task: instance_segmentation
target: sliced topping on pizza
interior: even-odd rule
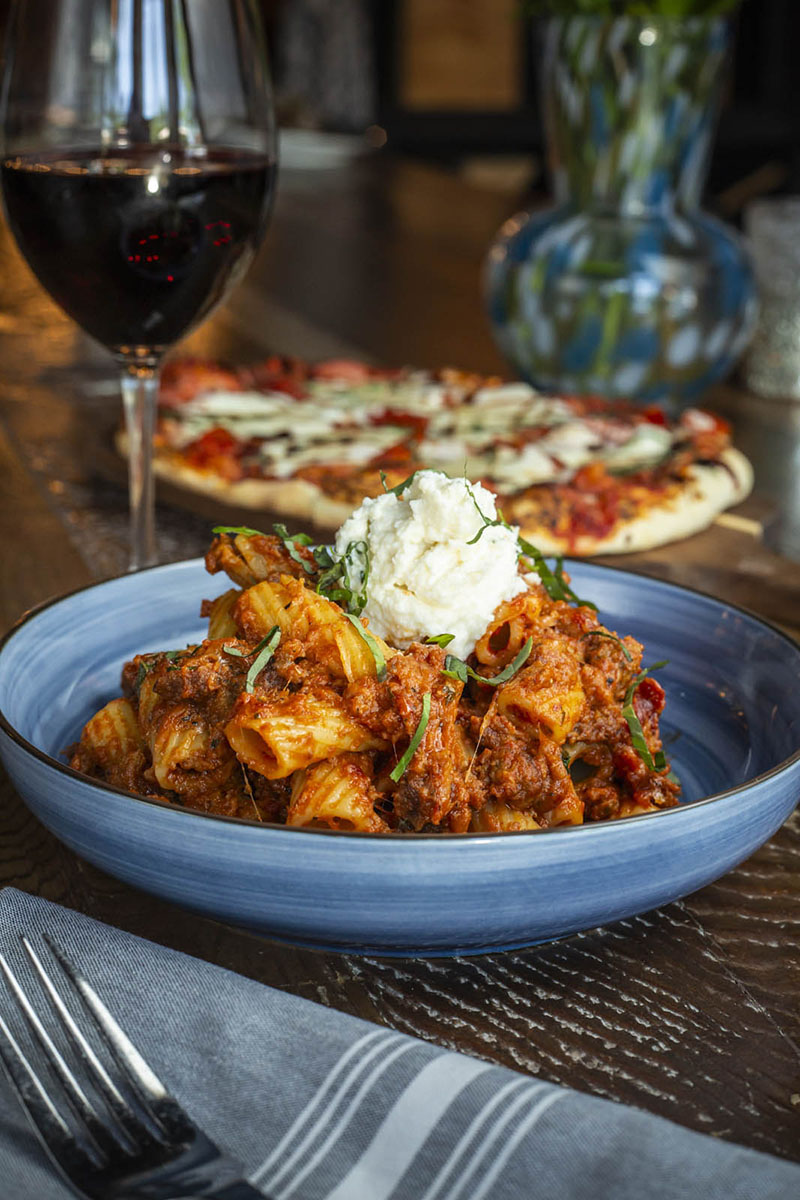
[[[403,460],[486,481],[505,496],[542,483],[566,482],[585,466],[600,461],[610,473],[635,471],[657,466],[679,444],[710,428],[701,413],[671,428],[638,409],[604,416],[593,402],[541,395],[524,383],[475,387],[473,380],[443,379],[424,372],[350,378],[325,373],[302,380],[292,377],[292,391],[276,388],[277,380],[261,390],[209,390],[164,412],[163,427],[169,444],[178,449],[190,448],[218,428],[236,440],[241,474],[258,472],[268,478],[285,479],[310,468],[333,466],[368,466],[385,469],[398,463],[398,447],[405,446]]]
[[[260,504],[324,524],[338,523],[365,497],[380,494],[384,475],[392,488],[423,466],[484,483],[501,495],[504,515],[550,553],[590,554],[629,551],[663,543],[705,527],[721,510],[745,498],[753,482],[748,460],[732,447],[728,423],[712,413],[691,409],[672,420],[661,409],[595,397],[544,396],[523,382],[509,383],[459,371],[382,370],[361,363],[333,362],[311,366],[299,360],[275,358],[233,371],[213,364],[177,361],[168,365],[162,386],[157,448],[171,477],[182,476],[193,486],[238,498],[249,508]],[[300,494],[309,506],[296,512]]]

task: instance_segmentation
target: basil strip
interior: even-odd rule
[[[533,637],[528,637],[513,661],[506,666],[498,675],[488,678],[477,674],[468,669],[473,678],[482,683],[497,686],[506,682],[512,678],[524,664],[530,656],[533,645]]]
[[[580,606],[585,606],[597,611],[597,605],[593,602],[579,598],[566,581],[563,574],[563,556],[556,556],[554,560],[555,564],[553,570],[549,567],[542,553],[528,541],[519,536],[520,556],[529,560],[551,599],[570,602]]]
[[[380,470],[381,483],[386,494],[393,494],[399,498],[401,494],[412,482],[417,475],[423,471],[430,471],[434,473],[442,475],[446,478],[451,478],[445,471],[433,468],[418,468],[400,483],[391,488],[387,488],[385,471]]]
[[[245,683],[245,692],[253,693],[257,677],[270,661],[280,640],[281,634],[280,627],[276,625],[265,638],[251,651],[257,656],[248,671]]]
[[[425,644],[434,644],[444,648],[454,640],[455,635],[447,633],[428,637],[425,640]]]
[[[313,547],[312,552],[313,557],[317,565],[324,569],[332,568],[337,562],[333,557],[328,546],[322,545],[318,545]]]
[[[243,526],[231,526],[222,525],[213,527],[212,532],[215,534],[225,534],[240,535],[248,537],[257,536],[263,537],[268,535],[258,530]]]
[[[464,684],[467,683],[469,669],[464,661],[455,656],[447,655],[444,663],[444,667],[441,673],[451,678],[458,680]]]
[[[345,612],[344,616],[352,623],[370,650],[376,665],[378,681],[382,681],[386,678],[387,670],[385,658],[378,643],[371,633],[364,627],[358,616]]]
[[[279,627],[274,625],[269,633],[254,647],[249,649],[241,649],[237,647],[230,646],[223,646],[222,648],[225,653],[233,657],[244,658],[259,654],[270,642],[275,632]]]
[[[150,663],[140,662],[137,672],[136,678],[134,682],[134,689],[138,696],[138,694],[145,679],[155,663]]]
[[[423,697],[422,704],[422,713],[418,725],[404,754],[390,774],[392,781],[397,783],[405,772],[415,753],[423,737],[429,721],[431,702],[431,692],[426,692]]]
[[[363,540],[348,543],[344,553],[345,572],[348,585],[351,590],[351,598],[348,607],[349,611],[358,614],[362,612],[367,603],[367,590],[370,572],[370,558],[368,542]],[[354,589],[350,572],[351,567],[361,576],[361,582],[358,591]]]
[[[303,568],[306,573],[313,573],[314,568],[298,552],[296,543],[305,546],[312,544],[312,538],[306,533],[289,534],[285,524],[274,524],[273,529],[276,535],[281,541],[290,557]]]
[[[666,665],[667,660],[662,660],[641,671],[631,682],[625,696],[622,713],[628,725],[632,743],[637,752],[647,768],[652,771],[659,772],[664,770],[667,764],[663,750],[657,751],[653,757],[647,745],[643,730],[633,706],[633,699],[640,683],[653,671]]]
[[[632,662],[632,655],[621,639],[617,636],[605,630],[589,630],[581,635],[581,639],[592,636],[604,638],[617,643],[622,651],[625,658],[628,662]]]
[[[597,610],[597,605],[590,601],[580,599],[566,582],[563,573],[563,558],[559,556],[555,558],[555,568],[551,569],[540,551],[528,541],[517,534],[518,557],[529,559],[543,586],[551,599],[571,602],[579,606],[585,606]],[[465,479],[466,487],[478,514],[484,524],[467,544],[475,544],[487,528],[500,526],[509,530],[513,529],[498,508],[498,518],[490,520],[482,511],[474,494],[471,484]]]
[[[486,677],[477,673],[462,660],[448,654],[445,660],[445,667],[442,673],[466,684],[468,676],[481,683],[491,686],[498,686],[507,682],[517,673],[527,660],[531,653],[533,645],[533,638],[529,637],[513,660],[497,675],[493,677]]]
[[[367,588],[370,571],[370,560],[368,544],[365,540],[349,542],[341,559],[334,559],[327,549],[318,558],[316,549],[314,555],[318,564],[327,566],[318,580],[316,591],[330,600],[342,606],[347,613],[359,615],[367,604]],[[352,580],[351,570],[362,578],[357,589]]]

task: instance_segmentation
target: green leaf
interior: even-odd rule
[[[416,476],[422,471],[428,471],[450,478],[446,472],[442,470],[431,468],[418,468],[400,483],[391,488],[387,487],[386,482],[386,474],[382,469],[380,472],[381,482],[385,493],[394,495],[399,498],[401,494],[412,482]]]
[[[262,641],[251,652],[257,656],[248,671],[245,683],[245,691],[251,694],[254,690],[256,681],[258,676],[270,661],[280,640],[281,634],[280,626],[275,625]]]
[[[607,639],[618,644],[625,658],[628,662],[632,662],[632,655],[621,639],[617,636],[607,631],[598,629],[596,630],[590,630],[582,634],[580,638],[593,637],[599,637]]]
[[[431,704],[431,693],[427,692],[423,695],[421,716],[415,731],[404,754],[390,774],[392,781],[397,783],[405,772],[421,742],[429,721]]]
[[[597,607],[593,602],[580,599],[566,582],[563,573],[563,558],[559,556],[555,560],[555,567],[551,569],[540,551],[529,542],[517,534],[518,557],[528,559],[546,591],[551,599],[571,602],[577,605],[589,607],[597,611]],[[470,496],[483,525],[467,544],[474,544],[479,540],[486,528],[501,526],[507,529],[512,529],[498,508],[498,518],[490,520],[482,511],[474,494],[471,484],[464,478]]]
[[[344,616],[351,622],[367,645],[372,655],[376,665],[378,681],[383,681],[386,677],[387,671],[386,660],[378,643],[371,633],[362,624],[358,616],[345,611]]]
[[[258,530],[243,526],[231,526],[221,525],[213,527],[212,532],[215,534],[225,534],[240,535],[248,537],[252,537],[256,536],[263,537],[268,535]]]
[[[667,665],[667,660],[661,660],[637,674],[631,682],[625,696],[622,713],[628,725],[632,743],[637,752],[647,768],[652,771],[659,772],[664,770],[667,764],[663,750],[657,751],[654,757],[651,753],[645,739],[644,733],[633,706],[634,697],[640,683],[653,671]]]
[[[424,640],[426,644],[434,644],[444,648],[454,640],[455,635],[447,633],[428,637]]]
[[[445,661],[442,674],[466,684],[468,679],[469,668],[463,660],[455,656],[447,655]]]
[[[493,677],[484,677],[467,668],[471,676],[480,682],[492,686],[498,686],[507,682],[518,672],[530,656],[533,645],[533,638],[529,637],[523,645],[513,661],[506,666],[499,674]]]
[[[145,679],[154,665],[154,662],[146,662],[142,661],[139,665],[134,683],[134,691],[138,694]]]
[[[349,542],[340,560],[335,558],[329,553],[327,557],[331,564],[320,577],[317,584],[317,592],[344,608],[347,613],[359,615],[367,604],[367,590],[370,572],[370,560],[368,543],[363,540]],[[361,582],[354,583],[357,574]]]
[[[322,545],[317,545],[312,550],[312,555],[317,565],[324,569],[331,568],[338,561],[333,558],[329,547]]]
[[[578,606],[585,606],[597,611],[597,606],[594,602],[579,598],[564,578],[563,569],[563,557],[557,556],[554,560],[554,568],[550,568],[541,552],[530,542],[519,536],[520,557],[529,560],[536,574],[538,574],[544,588],[551,599],[571,602]]]
[[[444,668],[442,674],[466,684],[468,676],[483,684],[491,686],[499,686],[509,681],[519,670],[527,660],[531,653],[533,645],[533,638],[529,637],[524,644],[512,662],[508,664],[500,673],[492,677],[486,677],[477,673],[462,660],[450,655],[446,656]]]
[[[298,553],[297,544],[307,546],[313,544],[310,536],[304,533],[290,534],[284,524],[273,524],[273,530],[281,541],[290,557],[303,568],[306,573],[313,573],[314,567]]]

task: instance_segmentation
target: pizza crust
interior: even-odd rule
[[[532,542],[546,555],[570,555],[578,557],[641,552],[688,537],[707,528],[722,511],[744,500],[753,488],[753,470],[749,461],[737,448],[729,447],[722,452],[718,463],[697,463],[686,469],[687,480],[678,494],[625,523],[620,523],[605,539],[579,538],[571,546],[538,527],[521,525],[522,535]]]
[[[314,484],[302,479],[276,480],[262,480],[251,478],[234,481],[228,481],[211,473],[191,467],[170,451],[155,451],[153,467],[156,477],[172,484],[219,499],[223,503],[256,511],[265,510],[300,523],[304,522],[333,529],[338,528],[354,509],[352,505],[332,499]],[[115,435],[115,445],[118,452],[126,459],[128,443],[125,429],[119,429]]]

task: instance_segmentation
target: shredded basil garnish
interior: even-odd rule
[[[284,524],[274,524],[273,529],[275,534],[281,541],[290,557],[303,568],[306,573],[313,573],[314,567],[302,557],[297,549],[297,545],[308,546],[312,544],[312,539],[309,535],[304,533],[290,534]]]
[[[422,704],[422,712],[418,725],[404,754],[390,774],[392,781],[396,783],[400,780],[412,759],[423,737],[429,721],[431,704],[431,692],[426,692],[423,697]]]
[[[567,582],[563,572],[563,556],[556,556],[554,560],[554,568],[550,568],[541,552],[529,542],[521,537],[517,537],[520,549],[520,557],[529,560],[551,599],[567,601],[579,606],[585,606],[597,611],[597,606],[594,602],[579,598]]]
[[[175,661],[192,648],[188,646],[185,651],[179,650],[173,650],[162,652],[157,652],[149,656],[149,660],[140,662],[134,684],[134,690],[138,693],[146,677],[158,664],[162,659],[166,659],[170,665],[167,669],[174,670],[178,669]]]
[[[444,648],[454,640],[455,635],[447,633],[428,637],[425,640],[425,644],[434,644]]]
[[[337,560],[335,560],[329,548],[324,545],[318,545],[313,547],[312,551],[312,555],[317,565],[324,569],[330,568],[336,564]]]
[[[268,665],[281,638],[281,631],[279,626],[275,625],[267,636],[258,644],[252,652],[257,656],[248,671],[245,682],[245,691],[251,694],[254,690],[256,680],[261,671]]]
[[[541,552],[527,540],[517,534],[518,557],[529,561],[550,598],[569,602],[597,610],[596,604],[579,598],[566,581],[563,571],[563,557],[557,555],[554,567],[550,568]],[[465,483],[470,496],[483,525],[467,544],[475,544],[487,528],[498,526],[513,530],[498,508],[498,518],[491,520],[481,510],[469,481],[465,479]]]
[[[314,551],[318,564],[329,563],[317,583],[317,592],[341,606],[349,614],[360,615],[367,603],[367,590],[370,572],[370,558],[368,544],[363,540],[349,542],[341,558],[335,560],[327,549],[319,558]]]
[[[154,665],[152,662],[148,663],[143,661],[139,665],[134,683],[134,689],[138,695],[138,693],[146,677]]]
[[[618,644],[625,658],[628,662],[632,662],[632,655],[621,639],[617,636],[605,630],[596,629],[587,631],[581,635],[581,638],[591,637],[589,636],[600,637],[612,641]]]
[[[232,657],[245,658],[255,655],[256,657],[248,671],[245,683],[245,690],[251,693],[254,689],[255,681],[257,677],[271,659],[280,640],[281,633],[279,625],[275,625],[263,639],[253,648],[244,650],[234,646],[224,646],[223,651]]]
[[[533,645],[533,638],[529,637],[516,656],[498,675],[491,677],[486,677],[477,673],[462,660],[452,655],[446,656],[442,674],[458,680],[465,684],[469,676],[481,683],[491,686],[499,686],[509,681],[525,663],[530,655]]]
[[[455,656],[447,655],[445,659],[444,667],[441,673],[449,677],[466,684],[468,679],[469,669],[466,662]]]
[[[445,471],[433,468],[418,468],[400,483],[391,488],[387,487],[386,482],[386,474],[382,469],[380,472],[381,482],[385,493],[389,494],[393,494],[399,498],[401,494],[412,482],[416,476],[423,471],[427,471],[445,476],[447,478],[451,478]]]
[[[647,745],[643,730],[633,707],[633,699],[640,683],[653,671],[665,666],[667,660],[662,660],[645,669],[634,677],[626,693],[623,706],[623,715],[628,725],[633,746],[648,769],[657,772],[663,771],[667,765],[666,758],[662,749],[652,755]]]
[[[268,535],[258,530],[243,526],[228,526],[223,525],[213,527],[212,532],[215,534],[225,534],[240,535],[248,537],[258,536],[263,537]]]
[[[312,539],[309,535],[304,533],[290,534],[284,524],[274,524],[272,528],[275,534],[281,541],[290,557],[296,562],[308,573],[313,573],[313,567],[301,557],[296,547],[298,545],[308,546],[312,543]],[[217,534],[224,534],[239,535],[247,537],[263,537],[270,536],[261,531],[243,526],[223,526],[213,526],[212,533]]]
[[[358,616],[345,611],[344,616],[352,623],[368,647],[376,664],[376,676],[379,682],[386,678],[387,670],[385,658],[378,643],[371,633],[364,627]]]

